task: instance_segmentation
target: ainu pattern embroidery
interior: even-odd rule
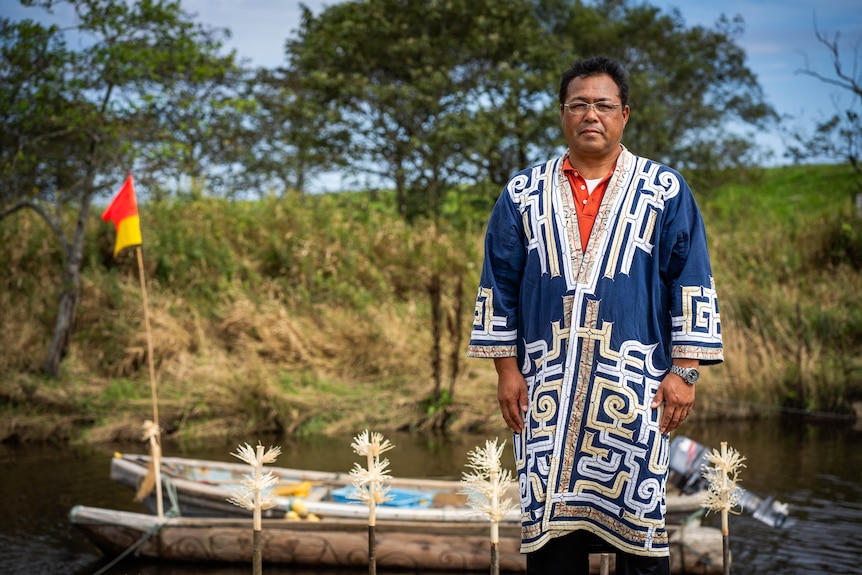
[[[531,511],[525,519],[525,540],[535,539],[537,544],[549,529],[567,530],[575,527],[624,535],[613,543],[632,552],[634,548],[660,554],[667,544],[663,521],[664,508],[663,479],[667,463],[667,446],[658,429],[659,410],[649,410],[648,405],[664,374],[653,362],[656,345],[646,346],[636,341],[625,341],[618,352],[611,348],[612,324],[597,325],[599,301],[588,301],[587,325],[574,331],[580,352],[578,381],[584,382],[570,393],[566,392],[560,365],[542,364],[529,384],[532,408],[524,450],[529,480],[520,482],[523,508]],[[556,416],[561,397],[564,405],[572,402],[566,433],[557,434]],[[555,331],[553,348],[561,348],[569,331]],[[598,359],[591,385],[587,385],[594,356]],[[559,486],[555,493],[546,491],[549,480]],[[642,461],[647,461],[648,476],[642,474]],[[541,355],[542,348],[527,346]]]
[[[534,167],[530,178],[519,176],[512,179],[507,187],[507,191],[518,206],[522,215],[528,252],[535,252],[539,257],[542,275],[548,274],[552,277],[560,277],[560,260],[556,230],[557,226],[552,217],[553,194],[541,192],[550,189],[556,161],[550,161],[545,164]]]
[[[720,317],[716,292],[713,278],[709,288],[698,286],[682,287],[682,315],[672,318],[672,330],[687,340],[708,342],[715,341],[720,335]]]
[[[522,215],[522,221],[528,252],[536,252],[542,267],[542,274],[548,274],[552,277],[560,277],[560,261],[555,223],[552,218],[551,202],[554,195],[549,193],[541,193],[551,187],[550,181],[555,171],[557,160],[533,167],[530,176],[521,174],[511,179],[506,190]],[[508,328],[507,324],[508,318],[504,315],[495,315],[493,303],[493,293],[491,289],[480,286],[477,296],[471,340],[513,341],[517,334],[515,329]],[[491,357],[502,355],[491,350],[471,346],[470,350],[473,355]],[[567,247],[564,241],[562,247]]]
[[[524,449],[529,479],[522,484],[523,508],[529,510],[524,524],[525,545],[531,538],[538,545],[551,529],[585,528],[589,530],[623,534],[614,542],[621,548],[662,554],[668,545],[663,523],[664,503],[664,474],[667,463],[667,446],[658,429],[659,410],[650,410],[648,404],[665,374],[654,363],[655,344],[647,346],[635,341],[624,341],[617,351],[611,347],[612,323],[598,324],[600,302],[591,298],[597,278],[584,276],[595,270],[581,268],[577,272],[577,301],[566,307],[580,317],[581,306],[586,306],[581,326],[573,328],[574,334],[554,323],[550,347],[544,339],[526,343],[526,356],[534,365],[525,365],[523,371],[534,374],[528,383],[532,405]],[[640,160],[629,175],[617,174],[597,225],[605,226],[610,202],[619,201],[617,222],[610,237],[602,275],[611,280],[616,273],[628,274],[637,249],[651,255],[657,218],[666,201],[680,192],[679,180],[669,171],[657,178],[659,165]],[[547,198],[541,203],[534,199],[523,222],[546,238],[552,237],[554,227],[545,210],[536,212],[536,205],[547,206]],[[577,361],[576,378],[563,378],[565,358],[559,355],[570,335],[576,338]],[[538,246],[536,255],[542,256],[543,269],[553,269],[558,253]],[[558,417],[568,414],[570,419],[558,434]],[[597,261],[602,255],[591,252],[585,261]],[[639,186],[639,193],[623,193],[631,186]],[[596,252],[603,247],[591,241],[590,251]],[[644,459],[649,476],[641,473]],[[558,488],[547,491],[549,482]],[[573,263],[585,260],[575,257]]]
[[[473,329],[474,335],[481,334],[482,339],[503,342],[510,342],[515,339],[517,333],[517,329],[507,328],[507,317],[494,314],[493,290],[489,288],[480,287],[478,292],[474,317]]]
[[[662,210],[666,201],[677,195],[680,189],[679,180],[670,172],[663,172],[657,177],[660,164],[652,163],[645,169],[648,160],[639,157],[633,176],[632,186],[640,186],[640,194],[626,194],[624,203],[620,213],[618,228],[613,238],[604,273],[605,278],[612,278],[616,271],[625,274],[629,274],[635,251],[639,249],[651,255],[653,248],[652,240],[658,213]]]
[[[679,196],[683,184],[674,172],[624,151],[608,186],[586,252],[581,252],[570,189],[560,174],[561,158],[535,167],[512,179],[505,191],[520,221],[527,261],[541,271],[543,289],[562,298],[562,313],[544,326],[512,326],[513,318],[494,308],[494,291],[487,285],[479,289],[469,352],[472,356],[495,357],[513,354],[519,339],[523,349],[521,369],[527,381],[530,404],[526,430],[515,437],[514,448],[523,515],[523,553],[537,549],[556,531],[590,529],[625,551],[654,556],[666,555],[668,542],[664,524],[664,486],[668,454],[667,440],[658,429],[662,410],[648,407],[667,369],[666,348],[649,338],[621,340],[620,333],[642,334],[637,321],[622,331],[602,314],[602,295],[622,296],[617,285],[623,277],[630,277],[639,253],[651,258],[665,205]],[[697,277],[693,286],[676,287],[681,311],[671,318],[672,346],[721,361],[720,318],[712,278]]]

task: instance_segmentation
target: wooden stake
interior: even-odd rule
[[[254,490],[253,532],[253,575],[262,575],[262,549],[261,545],[262,523],[262,501],[260,488]],[[260,487],[262,479],[262,470],[264,455],[264,449],[263,445],[259,444],[256,448],[256,464],[254,470],[254,483]]]
[[[368,535],[369,571],[369,575],[376,575],[377,571],[376,566],[376,493],[380,488],[376,481],[372,481],[369,489],[370,499],[368,504],[369,508]],[[380,455],[374,455],[370,449],[367,455],[367,464],[369,470],[375,469]]]
[[[162,519],[164,515],[163,506],[162,487],[160,470],[161,464],[160,429],[158,410],[157,389],[155,375],[152,336],[148,308],[148,300],[143,263],[141,246],[137,245],[136,250],[144,313],[144,318],[151,389],[153,420],[155,427],[155,436],[151,441],[157,442],[151,448],[155,473],[157,516]]]
[[[262,531],[255,529],[253,532],[253,575],[262,575]]]
[[[499,575],[500,570],[498,549],[499,543],[499,522],[492,518],[490,528],[491,552],[491,575]],[[498,491],[494,490],[491,496],[491,500],[490,505],[493,510],[499,507]],[[492,485],[497,483],[499,479],[499,472],[496,468],[491,470],[489,479]]]
[[[600,560],[600,575],[609,575],[609,553],[601,553]]]
[[[491,569],[490,571],[491,575],[499,575],[500,572],[499,567],[499,543],[492,540],[490,544],[490,549]]]
[[[377,572],[376,567],[376,526],[372,524],[369,524],[368,529],[368,541],[369,563],[369,575],[376,575]]]
[[[727,471],[722,471],[721,482],[721,490],[722,496],[725,500],[721,512],[721,521],[723,561],[723,571],[724,575],[730,575],[730,568],[729,529],[729,524],[728,517],[729,511],[727,502],[728,490],[727,481],[728,483]],[[721,459],[727,462],[727,442],[721,442]]]

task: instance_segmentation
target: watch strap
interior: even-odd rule
[[[676,365],[672,365],[669,371],[681,377],[687,384],[692,385],[697,381],[699,377],[699,371],[695,368],[686,368]]]

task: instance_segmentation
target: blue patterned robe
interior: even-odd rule
[[[623,149],[602,201],[586,250],[582,249],[571,188],[562,170],[564,156],[523,171],[510,180],[492,212],[487,231],[484,261],[468,355],[487,358],[516,356],[527,381],[529,404],[525,430],[513,438],[522,509],[522,553],[535,551],[552,537],[581,529],[591,531],[625,552],[650,556],[667,556],[668,542],[664,519],[669,436],[659,433],[661,410],[648,407],[674,357],[694,358],[706,365],[723,361],[719,314],[702,219],[688,185],[676,171]]]

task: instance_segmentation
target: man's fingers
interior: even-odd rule
[[[651,408],[655,409],[656,408],[661,405],[664,400],[663,391],[661,385],[655,395],[651,404]]]
[[[668,433],[678,428],[686,419],[690,410],[684,407],[670,408],[666,406],[664,415],[661,422],[660,428],[662,433]]]
[[[503,418],[509,428],[515,433],[521,432],[524,426],[523,413],[527,410],[523,407],[527,404],[527,386],[523,376],[512,361],[496,363],[498,370],[498,400]]]
[[[509,413],[511,421],[509,426],[513,432],[518,433],[522,431],[524,425],[522,413],[519,404],[516,400],[509,405]]]
[[[499,401],[501,413],[506,424],[513,432],[519,432],[522,425],[517,407],[517,399],[501,398]]]

